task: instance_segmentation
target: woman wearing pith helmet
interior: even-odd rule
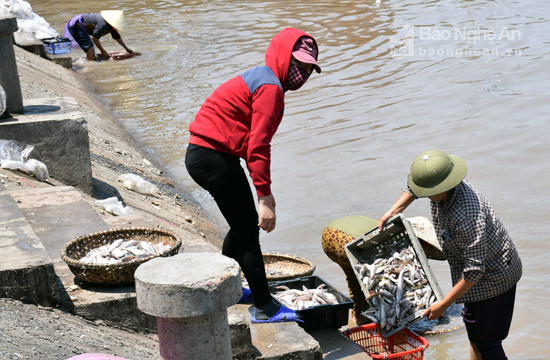
[[[65,36],[73,41],[73,45],[78,44],[86,54],[88,60],[97,60],[101,57],[107,59],[110,57],[108,53],[103,47],[99,39],[108,33],[129,53],[135,53],[125,45],[119,33],[127,31],[127,24],[125,16],[122,10],[104,10],[99,13],[94,13],[80,14],[75,16],[66,23],[65,30]],[[95,55],[94,46],[100,51],[101,55]]]
[[[462,314],[470,343],[470,359],[507,359],[502,346],[502,341],[507,337],[512,318],[515,297],[516,285],[522,275],[522,264],[516,249],[508,233],[486,198],[482,195],[468,182],[464,180],[467,170],[466,162],[461,158],[438,150],[429,150],[417,156],[411,166],[406,189],[394,204],[379,220],[379,229],[391,217],[402,212],[417,198],[429,198],[433,222],[440,245],[450,265],[453,286],[444,299],[431,305],[424,313],[430,320],[441,317],[453,302],[465,303]]]

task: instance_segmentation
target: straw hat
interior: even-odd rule
[[[425,252],[427,257],[431,259],[438,260],[447,260],[441,248],[436,235],[435,230],[430,220],[424,217],[418,216],[416,217],[405,218],[411,225]]]
[[[128,28],[125,16],[122,10],[104,10],[100,12],[101,16],[105,19],[106,22],[118,31],[125,32]]]
[[[451,155],[439,150],[429,150],[418,155],[412,163],[408,180],[408,185],[416,196],[420,198],[434,196],[450,190],[457,186],[466,176],[467,169],[465,161],[461,158],[457,156]]]

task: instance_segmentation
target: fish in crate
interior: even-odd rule
[[[329,304],[338,304],[339,302],[336,296],[328,291],[324,283],[314,289],[310,289],[303,285],[302,286],[302,290],[296,289],[292,289],[283,285],[277,286],[277,291],[274,295],[278,301],[285,306],[293,310],[302,310],[310,307]]]
[[[361,286],[369,307],[362,315],[379,325],[382,336],[388,336],[404,328],[421,319],[424,311],[437,301],[442,299],[442,294],[430,268],[425,254],[409,223],[398,217],[389,224],[388,228],[381,232],[377,229],[347,245],[346,252],[358,280]]]
[[[388,251],[394,251],[388,259],[384,254],[380,254],[372,263],[356,264],[355,268],[369,293],[367,297],[369,308],[362,314],[372,321],[378,323],[382,329],[388,330],[403,322],[403,320],[417,311],[428,308],[436,299],[425,273],[417,260],[413,247],[402,243],[388,245]]]

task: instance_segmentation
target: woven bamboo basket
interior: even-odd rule
[[[269,253],[264,253],[263,256],[267,281],[273,281],[288,280],[311,275],[314,271],[316,267],[312,262],[302,257],[277,253],[273,254]]]
[[[177,254],[181,246],[181,241],[172,233],[163,229],[143,228],[129,228],[127,229],[117,229],[94,233],[81,236],[66,244],[61,252],[61,256],[75,276],[80,280],[88,283],[103,284],[107,285],[130,284],[134,284],[134,273],[139,265],[153,258],[160,256],[171,256]],[[111,243],[117,239],[147,241],[154,243],[162,243],[171,246],[168,250],[148,257],[112,264],[91,264],[78,261],[92,249]]]

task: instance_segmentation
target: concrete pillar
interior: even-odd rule
[[[140,310],[157,318],[160,354],[163,360],[193,360],[232,359],[230,332],[226,307],[236,304],[242,295],[242,288],[240,268],[236,261],[217,253],[209,252],[185,253],[166,258],[162,257],[155,258],[139,266],[135,273],[137,304]]]
[[[9,17],[7,18],[0,18],[0,85],[3,87],[7,97],[7,102],[6,107],[8,112],[13,113],[22,114],[24,110],[21,90],[13,44],[13,33],[18,30],[17,21],[15,17]]]

